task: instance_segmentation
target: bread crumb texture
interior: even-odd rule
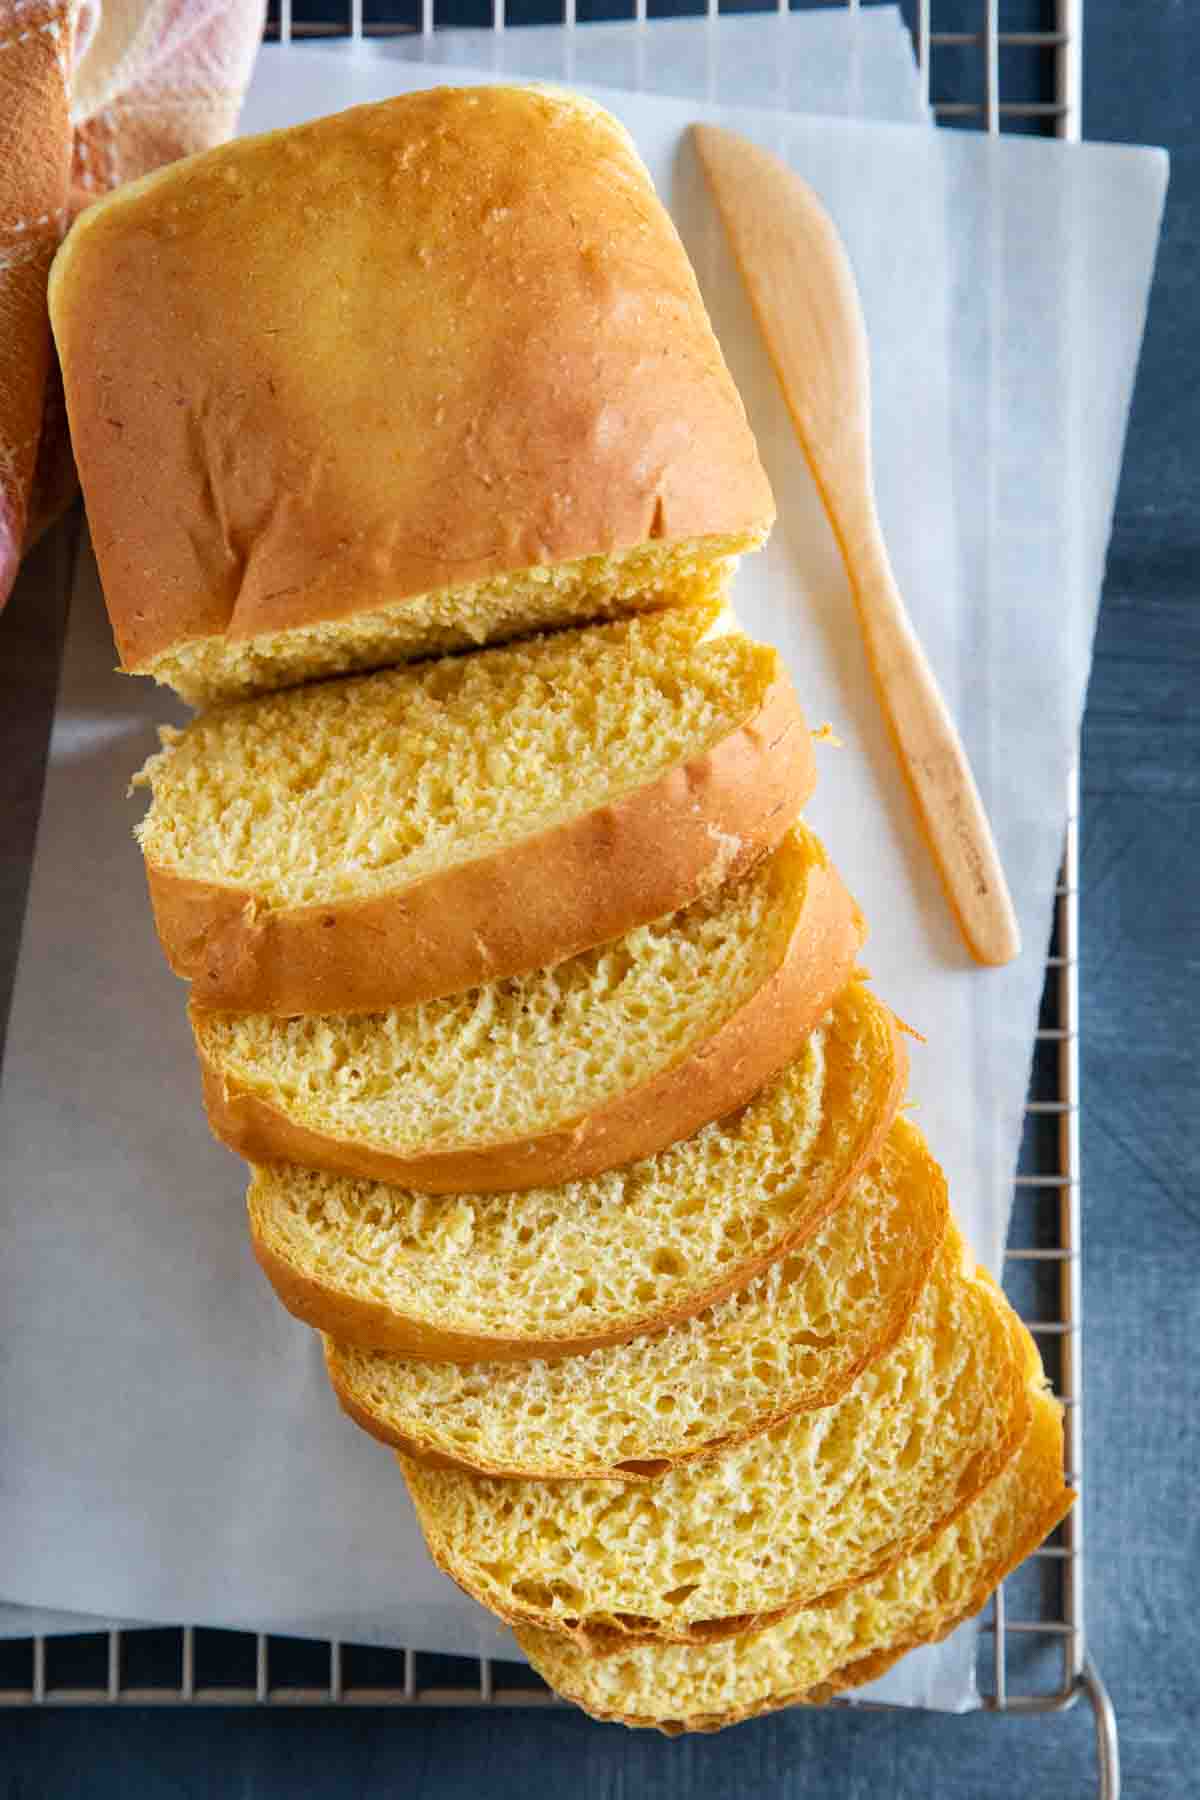
[[[515,1635],[534,1667],[557,1691],[596,1716],[667,1731],[708,1730],[802,1700],[820,1701],[845,1688],[877,1677],[909,1648],[939,1639],[980,1608],[1007,1571],[1038,1545],[1068,1509],[1073,1497],[1064,1484],[1061,1409],[1048,1393],[1037,1394],[1030,1429],[1015,1459],[954,1522],[884,1575],[844,1593],[828,1604],[805,1608],[761,1632],[701,1645],[631,1645],[601,1656],[557,1633],[520,1625]]]
[[[817,1228],[843,1195],[866,1139],[884,1131],[895,1099],[897,1047],[888,1012],[860,985],[851,983],[793,1063],[744,1108],[651,1157],[589,1179],[516,1193],[441,1197],[285,1165],[257,1167],[248,1196],[253,1233],[271,1257],[328,1296],[357,1300],[440,1330],[452,1329],[551,1346],[556,1339],[631,1332],[680,1308],[693,1311],[737,1283],[740,1268],[767,1262]]]
[[[659,1334],[555,1360],[457,1365],[386,1356],[327,1340],[326,1358],[335,1388],[354,1416],[386,1441],[409,1445],[492,1473],[571,1477],[612,1474],[652,1475],[671,1462],[712,1453],[722,1443],[747,1436],[789,1413],[830,1404],[902,1329],[930,1267],[946,1218],[945,1180],[914,1126],[898,1118],[879,1159],[807,1245],[774,1264],[742,1291]]]
[[[952,1227],[912,1321],[896,1348],[873,1364],[837,1404],[792,1419],[710,1460],[682,1466],[647,1484],[505,1480],[401,1459],[410,1491],[434,1558],[469,1591],[500,1615],[554,1628],[685,1639],[696,1627],[743,1628],[754,1616],[799,1606],[875,1574],[952,1518],[1014,1452],[1028,1420],[1015,1321],[997,1288],[965,1271],[962,1240]]]
[[[555,966],[444,998],[376,1014],[279,1018],[266,1014],[192,1013],[198,1050],[218,1077],[328,1140],[366,1145],[403,1158],[537,1137],[576,1120],[697,1054],[783,965],[798,929],[810,870],[827,866],[815,836],[795,827],[774,852],[742,879],[666,918]]]
[[[134,779],[153,795],[136,835],[149,862],[180,876],[243,890],[259,908],[301,907],[397,892],[433,873],[491,854],[631,792],[703,752],[754,715],[780,669],[778,654],[737,632],[706,636],[721,614],[716,602],[360,678],[341,680],[220,709],[163,735],[163,747]]]
[[[560,626],[602,621],[663,608],[704,603],[724,596],[740,554],[760,547],[767,532],[758,530],[664,544],[546,564],[414,595],[341,618],[259,634],[243,642],[216,635],[184,642],[149,660],[137,671],[172,689],[198,710],[338,675],[367,671],[515,638]]]

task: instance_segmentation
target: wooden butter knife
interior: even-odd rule
[[[803,450],[841,550],[883,713],[945,890],[969,950],[980,963],[999,965],[1014,959],[1021,947],[1017,921],[990,827],[959,736],[912,626],[891,568],[876,509],[871,463],[869,356],[864,322],[852,270],[836,229],[815,194],[785,163],[735,132],[698,124],[691,129],[702,167],[731,246]]]

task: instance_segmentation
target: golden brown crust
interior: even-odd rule
[[[473,1580],[456,1564],[431,1530],[430,1523],[412,1498],[430,1559],[460,1590],[513,1629],[526,1624],[562,1637],[599,1656],[644,1644],[699,1646],[757,1632],[779,1623],[810,1602],[797,1600],[771,1609],[714,1620],[699,1621],[688,1627],[663,1626],[660,1621],[628,1615],[618,1624],[592,1627],[582,1623],[572,1625],[532,1608],[506,1608],[497,1604],[494,1595]],[[885,1570],[875,1568],[863,1579],[871,1579]]]
[[[173,972],[192,981],[192,1005],[206,1009],[284,1014],[368,1012],[432,999],[556,963],[670,913],[745,870],[777,844],[813,791],[816,775],[812,741],[790,680],[781,669],[754,715],[706,751],[625,796],[527,839],[399,890],[366,900],[274,909],[259,904],[251,892],[199,881],[147,863],[147,877],[159,937]]]
[[[142,671],[169,648],[216,637],[232,644],[520,570],[650,543],[765,531],[774,508],[741,402],[720,354],[683,247],[625,131],[593,105],[563,95],[500,86],[426,91],[226,146],[128,187],[82,216],[57,261],[49,293],[75,447],[104,588],[124,667]]]
[[[369,1409],[358,1402],[353,1393],[340,1378],[337,1366],[331,1356],[332,1341],[326,1335],[324,1342],[326,1372],[335,1396],[346,1415],[370,1436],[388,1448],[399,1451],[427,1467],[447,1469],[458,1467],[469,1467],[480,1473],[501,1474],[509,1472],[466,1462],[441,1453],[426,1443],[411,1439],[390,1428]]]
[[[419,1318],[397,1313],[386,1303],[349,1294],[295,1267],[269,1244],[253,1181],[247,1196],[251,1241],[255,1256],[284,1306],[296,1317],[335,1338],[361,1347],[436,1361],[468,1362],[519,1359],[572,1354],[628,1340],[690,1317],[744,1286],[771,1264],[811,1237],[843,1200],[857,1176],[879,1152],[903,1096],[908,1076],[907,1052],[889,1011],[879,1008],[889,1038],[878,1068],[873,1071],[874,1105],[865,1108],[854,1139],[839,1159],[839,1179],[831,1183],[821,1205],[804,1210],[795,1226],[765,1252],[730,1263],[722,1277],[701,1287],[671,1308],[632,1317],[601,1330],[546,1338],[501,1336],[433,1326]],[[823,1123],[813,1155],[816,1163],[835,1160],[836,1122],[846,1115],[850,1088],[862,1072],[848,1064],[831,1069]]]
[[[823,1388],[790,1404],[781,1404],[740,1432],[726,1434],[669,1454],[649,1451],[643,1456],[565,1471],[556,1467],[503,1465],[449,1450],[426,1436],[407,1436],[359,1399],[342,1374],[333,1341],[326,1337],[324,1348],[327,1375],[339,1404],[350,1418],[376,1440],[431,1468],[466,1468],[478,1474],[560,1481],[606,1479],[634,1482],[651,1480],[684,1463],[706,1460],[775,1427],[801,1411],[819,1410],[835,1403],[873,1362],[893,1348],[904,1330],[929,1279],[949,1214],[945,1176],[917,1132],[898,1120],[891,1130],[905,1132],[904,1148],[896,1151],[907,1162],[905,1184],[912,1198],[907,1217],[907,1237],[916,1250],[907,1282],[896,1292],[875,1338]]]
[[[808,870],[803,904],[783,960],[745,1005],[675,1065],[558,1128],[535,1137],[405,1157],[351,1138],[336,1138],[303,1125],[208,1063],[198,1039],[205,1104],[213,1133],[251,1163],[285,1162],[391,1183],[431,1193],[518,1191],[584,1179],[658,1152],[744,1104],[794,1058],[850,976],[862,941],[862,918],[832,866],[823,863]]]
[[[498,1607],[491,1592],[471,1580],[430,1532],[429,1520],[417,1510],[431,1559],[460,1589],[511,1627],[527,1624],[577,1643],[593,1654],[604,1655],[642,1644],[700,1646],[758,1632],[779,1623],[803,1609],[834,1604],[848,1592],[886,1575],[894,1566],[925,1548],[940,1532],[950,1527],[1011,1460],[1029,1423],[1028,1403],[1015,1409],[1011,1429],[1001,1449],[977,1461],[971,1486],[963,1491],[927,1531],[889,1546],[861,1573],[819,1595],[791,1601],[770,1609],[673,1627],[654,1619],[633,1617],[602,1625],[574,1624],[536,1610]]]
[[[1000,1583],[1043,1542],[1074,1504],[1077,1495],[1062,1483],[1062,1429],[1057,1407],[1045,1403],[1036,1407],[1030,1430],[1034,1442],[1025,1446],[1022,1454],[1030,1459],[1027,1488],[1036,1495],[1035,1507],[1021,1536],[978,1575],[969,1598],[951,1609],[931,1607],[904,1636],[834,1670],[815,1688],[776,1691],[746,1706],[723,1713],[702,1713],[669,1720],[599,1708],[583,1693],[564,1684],[557,1690],[595,1718],[638,1728],[656,1729],[671,1737],[686,1732],[710,1733],[791,1705],[824,1705],[841,1693],[879,1678],[914,1648],[939,1642],[980,1611]],[[517,1627],[517,1642],[529,1653],[531,1647]]]

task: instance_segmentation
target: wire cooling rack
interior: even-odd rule
[[[21,1640],[0,1644],[0,1705],[202,1704],[534,1707],[560,1704],[533,1672],[520,1664],[184,1627]],[[1080,1488],[1083,1444],[1078,957],[1078,780],[1068,794],[1068,820],[1006,1259],[1005,1288],[1039,1342],[1049,1375],[1065,1406],[1068,1479]],[[1078,139],[1081,129],[1082,0],[1005,7],[1014,28],[999,30],[1000,0],[916,0],[908,9],[926,95],[940,123]],[[1083,1511],[1078,1505],[1043,1547],[1005,1583],[988,1607],[981,1635],[979,1683],[982,1706],[1001,1713],[1055,1712],[1087,1697],[1095,1718],[1100,1800],[1118,1800],[1118,1741],[1111,1703],[1085,1648]],[[357,37],[433,31],[448,21],[437,0],[387,0],[388,19],[364,17],[364,0],[271,0],[266,33],[272,39]],[[485,16],[469,16],[472,0],[443,0],[455,23],[506,28],[505,0],[479,0]],[[655,12],[719,14],[719,0],[655,0]],[[652,28],[647,0],[634,0],[624,16]],[[562,25],[577,27],[576,0],[562,0]]]

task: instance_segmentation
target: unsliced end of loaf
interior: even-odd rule
[[[124,667],[170,681],[196,703],[423,654],[701,592],[725,577],[729,558],[763,537],[775,510],[743,407],[724,363],[684,249],[627,132],[595,105],[531,86],[487,85],[426,90],[223,145],[128,185],[83,213],[54,261],[48,300],[97,561]]]

